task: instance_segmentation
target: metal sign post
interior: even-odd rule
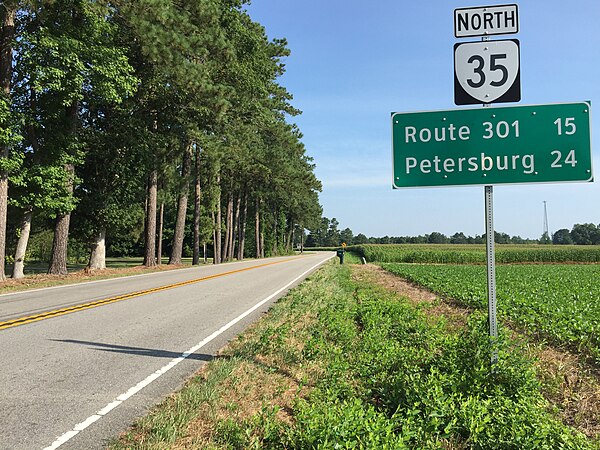
[[[493,218],[493,186],[489,185],[484,187],[485,205],[486,246],[487,274],[488,299],[489,334],[492,340],[492,344],[495,345],[498,336],[497,323],[496,288],[495,263],[494,223]],[[498,353],[495,347],[490,358],[493,365],[498,361]]]
[[[484,199],[486,239],[486,252],[488,307],[489,337],[490,335],[492,346],[491,363],[493,367],[498,361],[497,338],[498,338],[497,321],[496,277],[495,262],[495,240],[493,206],[493,185],[486,185],[484,188]],[[489,36],[483,36],[482,42],[489,41]],[[489,102],[482,105],[485,108],[490,106]]]

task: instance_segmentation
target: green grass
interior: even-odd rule
[[[398,244],[380,245],[368,244],[370,245],[350,246],[349,250],[365,257],[368,262],[405,263],[463,264],[484,264],[486,260],[485,245],[423,244]],[[596,263],[600,262],[600,246],[519,245],[507,245],[496,245],[496,262],[501,263],[538,262],[575,262]]]
[[[330,263],[280,301],[256,327],[242,335],[221,358],[211,362],[206,372],[206,382],[197,378],[141,422],[112,449],[189,448],[236,449],[516,449],[592,449],[598,446],[555,418],[547,401],[542,396],[532,363],[502,332],[497,346],[499,361],[492,372],[490,365],[491,348],[484,314],[475,313],[466,327],[451,332],[442,319],[434,323],[420,308],[367,281],[354,281],[349,266]],[[255,388],[244,386],[245,394],[238,398],[232,395],[233,387],[242,383],[241,378],[231,379],[242,364],[250,366],[249,375],[288,380],[300,395],[287,412],[294,420],[281,420],[277,394],[263,397],[263,406],[247,416],[235,415],[247,399],[256,397]],[[190,421],[213,421],[208,436],[194,436]],[[208,384],[213,386],[210,398],[200,399]],[[262,382],[263,389],[276,389],[277,382]],[[229,364],[229,374],[224,376],[222,368]],[[218,411],[228,411],[230,415],[223,417]]]
[[[497,284],[497,303],[500,316],[508,319],[530,334],[548,339],[555,344],[563,345],[592,357],[600,362],[600,271],[600,265],[549,265],[518,265],[498,266],[496,274]],[[487,285],[486,268],[482,266],[449,265],[381,264],[384,269],[425,287],[443,296],[457,300],[468,306],[487,309]]]

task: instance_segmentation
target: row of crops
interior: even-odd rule
[[[555,246],[533,245],[524,246],[496,245],[497,287],[498,309],[500,317],[510,321],[529,333],[600,360],[600,264],[592,264],[600,262],[600,246]],[[487,305],[487,284],[485,263],[485,247],[481,245],[365,245],[350,248],[369,261],[379,263],[387,270],[446,297],[471,307],[485,309]],[[545,264],[530,264],[537,262]]]
[[[403,244],[378,245],[368,244],[348,247],[349,250],[363,257],[369,262],[394,263],[421,263],[444,264],[484,264],[486,259],[485,245],[477,245]],[[600,246],[563,246],[541,245],[496,245],[496,262],[501,263],[516,263],[525,262],[530,263],[549,262],[562,263],[567,262],[600,263]]]
[[[594,367],[600,366],[600,263],[600,246],[508,246],[496,245],[496,259],[497,305],[500,325],[508,325],[539,341],[580,354]],[[386,270],[436,293],[443,298],[474,308],[473,316],[487,316],[487,281],[485,261],[485,247],[480,245],[366,245],[353,247],[353,251],[369,261],[378,263]],[[593,446],[600,448],[599,433],[592,433]],[[555,448],[544,438],[539,443],[539,448]],[[515,352],[501,363],[511,366]],[[511,436],[509,448],[516,443],[516,436]],[[598,408],[594,403],[590,408]]]
[[[583,353],[600,361],[600,265],[562,264],[529,265],[499,265],[496,270],[498,310],[501,319],[507,319],[527,332]],[[468,306],[484,309],[487,307],[487,288],[486,267],[478,265],[428,265],[385,263],[381,265],[387,270],[433,291],[445,297],[454,299]]]

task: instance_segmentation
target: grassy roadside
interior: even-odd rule
[[[535,449],[589,449],[598,447],[582,435],[560,422],[552,405],[543,397],[534,366],[517,344],[504,337],[499,344],[500,361],[491,374],[485,316],[475,313],[464,319],[464,327],[451,326],[446,316],[426,314],[428,305],[412,302],[364,278],[352,276],[352,268],[330,263],[276,304],[267,316],[233,342],[181,391],[173,395],[113,444],[112,449],[206,448],[210,449],[311,448]]]

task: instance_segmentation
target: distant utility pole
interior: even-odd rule
[[[546,237],[550,238],[549,231],[548,223],[547,210],[547,201],[543,201],[544,207],[544,225],[543,236],[548,236]]]

